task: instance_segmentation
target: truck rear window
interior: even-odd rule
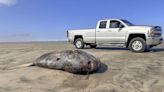
[[[108,21],[101,21],[99,27],[100,28],[106,28],[107,22]]]

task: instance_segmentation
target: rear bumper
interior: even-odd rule
[[[154,45],[155,46],[161,44],[163,42],[163,38],[161,37],[148,37],[147,40],[147,45],[149,45],[153,46]]]
[[[74,44],[74,42],[72,38],[68,38],[68,42],[72,44]]]
[[[67,41],[71,44],[74,44],[74,42],[69,40]]]

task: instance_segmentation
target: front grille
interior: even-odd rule
[[[161,35],[161,33],[155,33],[155,37],[160,37]]]
[[[156,26],[154,27],[155,31],[162,31],[162,28],[160,26]]]
[[[155,33],[154,34],[155,37],[158,37],[162,36],[162,28],[159,26],[155,26],[154,29]]]

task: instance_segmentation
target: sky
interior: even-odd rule
[[[67,39],[66,35],[66,31],[72,29],[91,28],[95,28],[96,24],[97,21],[102,19],[119,18],[125,19],[130,21],[134,24],[141,25],[155,25],[162,26],[164,29],[164,0],[0,0],[0,42],[26,41],[52,41],[65,40]]]

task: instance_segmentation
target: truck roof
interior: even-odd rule
[[[124,20],[120,18],[113,18],[111,19],[103,19],[98,21],[101,21],[112,20]]]

